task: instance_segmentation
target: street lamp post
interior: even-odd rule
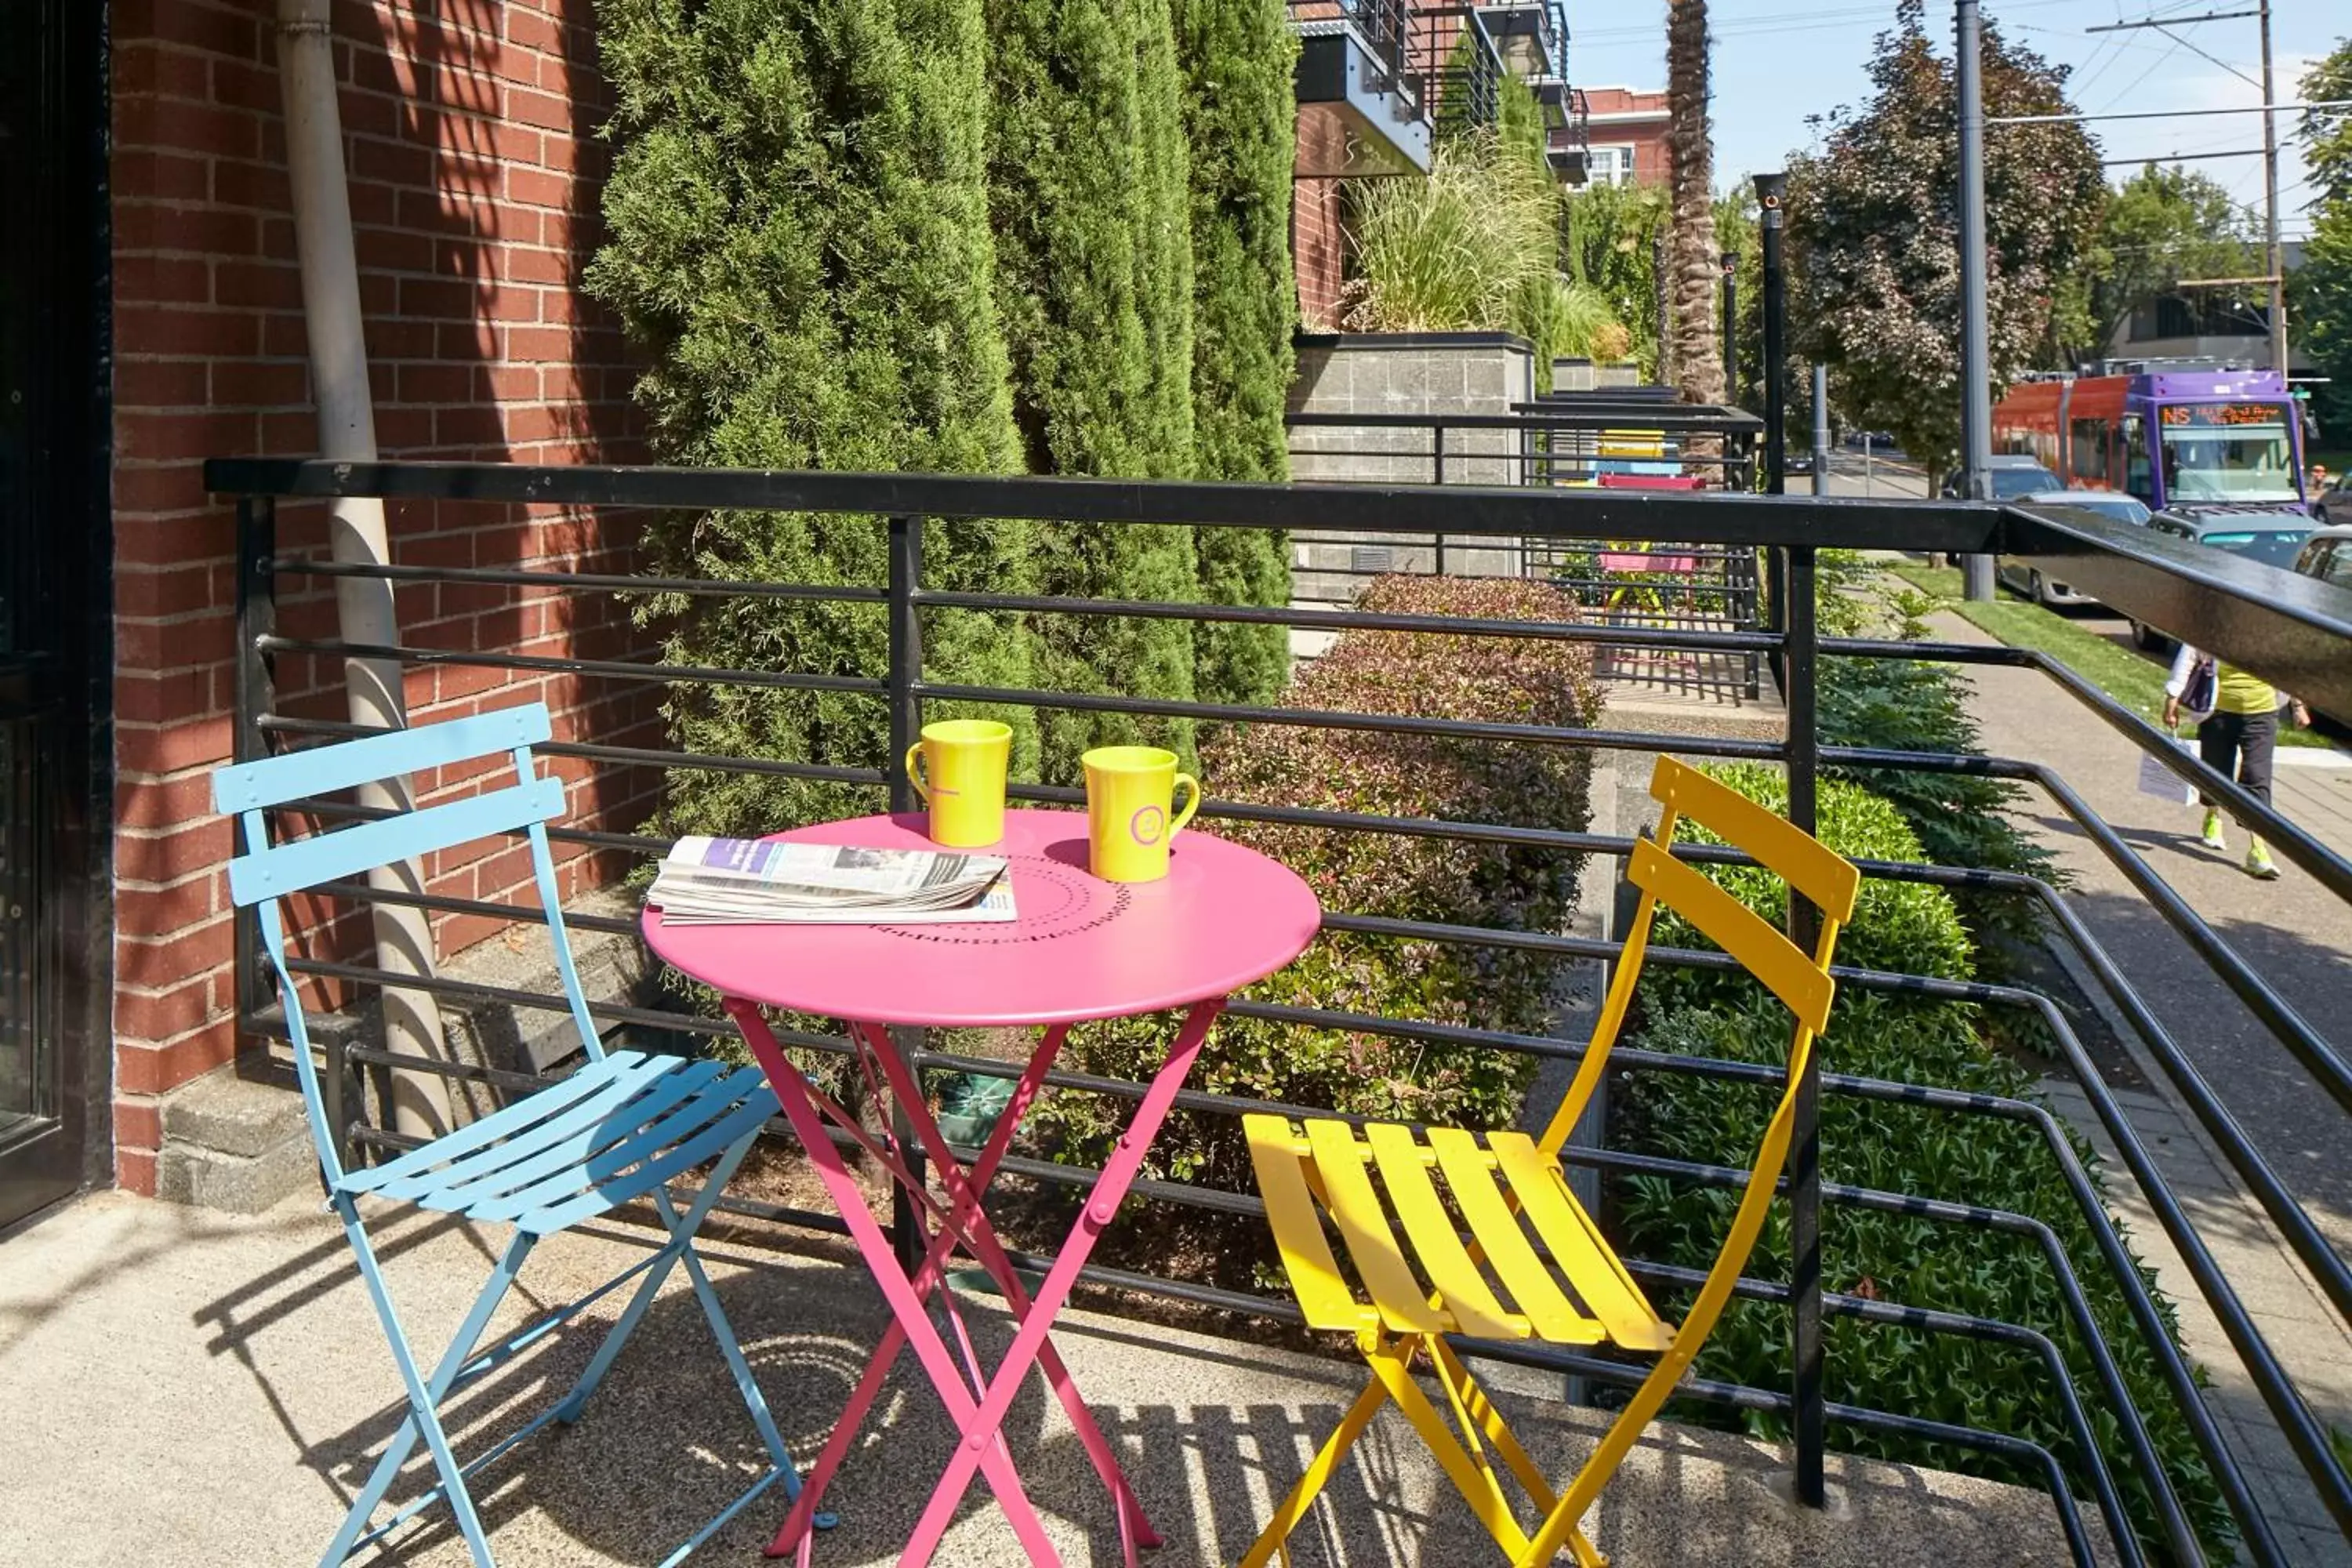
[[[1990,500],[1990,410],[1987,295],[1989,259],[1985,216],[1979,0],[1957,0],[1957,77],[1959,136],[1960,273],[1962,287],[1961,376],[1964,493],[1975,500]],[[1989,555],[1969,555],[1962,561],[1964,595],[1970,601],[1990,601],[1994,596],[1994,563]]]
[[[1767,491],[1772,494],[1785,493],[1785,397],[1784,376],[1785,334],[1784,205],[1787,180],[1785,173],[1755,174],[1754,184],[1759,199],[1763,274],[1762,345],[1763,415],[1765,422]]]
[[[1722,356],[1725,372],[1727,405],[1736,407],[1739,405],[1739,374],[1737,322],[1738,253],[1725,250],[1722,254],[1721,325]]]

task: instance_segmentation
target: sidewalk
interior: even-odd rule
[[[2352,1048],[2352,910],[2284,860],[2280,880],[2262,883],[2240,869],[2247,835],[2231,824],[2231,854],[2223,858],[2198,845],[2198,813],[2137,793],[2137,748],[2032,669],[1970,668],[1970,708],[1989,753],[2038,759],[2051,766],[2331,1044]],[[2075,879],[2067,899],[2337,1252],[2352,1256],[2352,1116],[2348,1118],[2048,797],[2032,791],[2021,812]],[[2121,1096],[2137,1129],[2252,1317],[2320,1418],[2352,1433],[2352,1339],[2123,1019],[2102,1005],[2117,1035],[2134,1047],[2153,1089]],[[2114,1205],[2179,1308],[2187,1346],[2214,1374],[2209,1400],[2298,1563],[2352,1564],[2352,1551],[2327,1517],[2190,1279],[2122,1169],[2110,1163]],[[2332,752],[2280,751],[2276,805],[2340,854],[2352,855],[2352,761]],[[2049,1085],[2054,1104],[2105,1152],[2078,1089]],[[1931,637],[1982,645],[1993,639],[1955,615],[1932,616]]]
[[[310,1199],[242,1218],[107,1193],[83,1200],[0,1243],[1,1563],[54,1568],[310,1563],[324,1547],[371,1458],[399,1418],[398,1381],[337,1225]],[[1653,1425],[1588,1521],[1601,1549],[1642,1568],[1983,1568],[2066,1560],[2048,1496],[1971,1478],[1832,1456],[1835,1508],[1806,1510],[1786,1499],[1786,1452],[1735,1435]],[[656,1562],[749,1481],[764,1459],[691,1298],[676,1274],[576,1427],[551,1426],[484,1471],[474,1488],[502,1568],[593,1568]],[[1166,1542],[1152,1568],[1233,1563],[1365,1381],[1362,1364],[1074,1310],[1055,1337]],[[847,1247],[797,1237],[786,1252],[716,1245],[712,1277],[789,1445],[804,1461],[825,1437],[887,1316]],[[1496,1561],[1493,1547],[1393,1411],[1381,1416],[1293,1546],[1297,1568],[1443,1568]],[[842,1521],[815,1548],[822,1568],[877,1568],[895,1561],[958,1436],[908,1359],[876,1407],[876,1419],[827,1495]],[[1033,1377],[1008,1417],[1006,1438],[1055,1548],[1076,1568],[1119,1563],[1110,1509],[1066,1422]],[[418,1342],[438,1346],[457,1322],[504,1233],[415,1215],[380,1232],[390,1289]],[[621,1308],[614,1297],[457,1400],[452,1433],[460,1454],[477,1453],[569,1387]],[[560,1300],[641,1256],[646,1233],[602,1224],[544,1242],[500,1322]],[[1549,1474],[1570,1474],[1607,1423],[1604,1413],[1503,1394],[1500,1399]],[[983,1487],[973,1487],[940,1547],[938,1568],[1005,1568],[1024,1559]],[[694,1562],[753,1565],[784,1509],[772,1493],[713,1537]],[[450,1529],[412,1528],[373,1563],[458,1568],[467,1556]],[[1003,1313],[982,1305],[967,1316],[992,1362],[1010,1338]]]

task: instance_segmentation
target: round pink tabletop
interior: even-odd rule
[[[975,852],[1006,858],[1019,917],[1013,921],[906,925],[666,925],[658,910],[645,910],[642,931],[652,951],[674,967],[732,997],[818,1016],[921,1026],[989,1026],[1078,1022],[1166,1009],[1225,996],[1286,966],[1310,942],[1320,924],[1319,904],[1303,880],[1286,867],[1251,849],[1189,828],[1174,838],[1168,878],[1145,884],[1109,884],[1088,874],[1087,820],[1083,812],[1011,808],[1003,843]],[[783,840],[898,848],[932,848],[921,813],[818,824],[773,837]]]

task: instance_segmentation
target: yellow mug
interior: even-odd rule
[[[1146,746],[1116,746],[1087,751],[1081,759],[1086,772],[1089,824],[1090,868],[1096,877],[1113,882],[1141,882],[1161,879],[1168,874],[1171,839],[1192,817],[1200,805],[1200,787],[1193,776],[1178,771],[1175,752]],[[1174,797],[1180,787],[1190,795],[1180,813],[1174,810]]]
[[[1001,721],[955,719],[925,725],[920,739],[908,751],[904,763],[912,785],[929,806],[929,836],[940,845],[955,847],[981,847],[994,845],[1003,838],[1007,773],[1012,731]]]

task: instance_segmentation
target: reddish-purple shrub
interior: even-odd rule
[[[1201,774],[1211,795],[1234,801],[1402,817],[1580,830],[1586,826],[1590,752],[1569,744],[1320,730],[1268,723],[1231,730],[1203,746]],[[1516,1115],[1530,1063],[1511,1054],[1227,1016],[1214,1030],[1191,1081],[1201,1089],[1362,1113],[1479,1126],[1507,1124]],[[1212,830],[1282,859],[1307,879],[1328,910],[1539,932],[1562,930],[1572,908],[1580,856],[1553,851],[1364,831],[1219,820]],[[1296,677],[1280,702],[1285,708],[1584,729],[1593,723],[1601,705],[1586,646],[1563,641],[1434,632],[1350,632]],[[1528,952],[1327,931],[1296,964],[1248,992],[1251,1000],[1413,1020],[1540,1033],[1549,1025],[1559,960]],[[1559,624],[1580,618],[1572,599],[1548,584],[1517,580],[1381,577],[1360,595],[1361,609],[1391,613]],[[1234,1119],[1205,1116],[1172,1121],[1154,1152],[1160,1168],[1181,1177],[1246,1186],[1248,1161]],[[1071,1038],[1076,1065],[1128,1079],[1149,1076],[1169,1035],[1164,1019],[1081,1028]],[[1110,1108],[1086,1096],[1060,1095],[1053,1110],[1076,1159],[1101,1152]]]

